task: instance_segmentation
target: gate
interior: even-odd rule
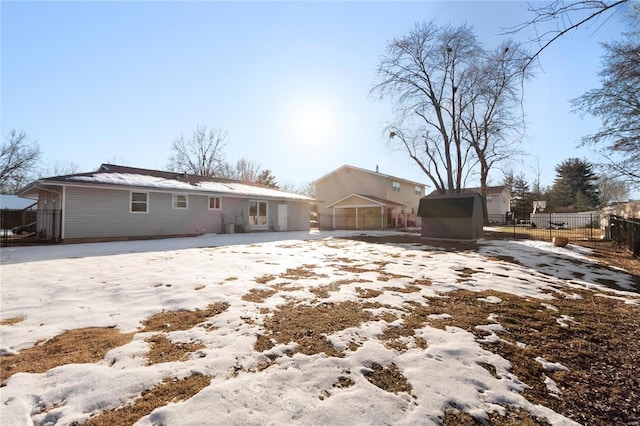
[[[25,245],[37,245],[51,243],[57,243],[61,241],[62,221],[62,210],[46,210],[28,211],[3,209],[0,214],[0,245],[3,247]]]

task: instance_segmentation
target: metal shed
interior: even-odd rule
[[[424,197],[420,200],[418,215],[422,218],[421,233],[423,239],[450,240],[459,240],[470,241],[483,237],[483,218],[482,199],[481,194],[477,193],[451,194],[437,194]]]

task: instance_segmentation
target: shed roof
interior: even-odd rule
[[[373,204],[379,206],[404,206],[403,204],[393,201],[384,199],[370,195],[352,193],[346,196],[335,202],[328,205],[327,208],[336,207],[344,201],[352,197],[356,197],[365,201],[357,206],[367,207]]]

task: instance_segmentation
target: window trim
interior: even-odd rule
[[[129,205],[130,213],[139,214],[148,214],[150,209],[149,206],[149,192],[145,191],[136,191],[130,190],[130,198]],[[133,199],[133,195],[135,194],[145,194],[145,200],[144,202],[138,201],[134,201]],[[137,204],[144,204],[145,206],[145,210],[134,210],[133,208],[134,202]]]
[[[414,189],[414,191],[415,195],[422,196],[422,187],[418,185],[416,185]]]
[[[253,229],[268,229],[269,225],[269,205],[268,201],[264,200],[260,200],[250,199],[248,202],[248,213],[249,227]],[[255,216],[260,218],[259,214],[260,210],[260,203],[265,203],[265,224],[250,224],[251,218],[251,203],[257,203],[256,207],[258,215]]]
[[[401,186],[400,182],[394,181],[392,181],[392,191],[395,192],[401,192]]]
[[[208,209],[211,210],[221,210],[222,208],[222,197],[216,196],[209,196]],[[213,199],[217,199],[218,201],[217,203],[218,207],[211,207],[211,200]]]
[[[183,194],[175,193],[173,194],[172,195],[172,208],[175,209],[180,210],[184,210],[188,209],[188,198],[189,198],[187,194]],[[184,207],[180,206],[177,205],[177,197],[184,197]]]

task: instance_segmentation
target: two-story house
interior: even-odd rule
[[[381,173],[377,169],[372,171],[348,165],[344,165],[339,168],[323,176],[312,183],[315,187],[315,196],[318,208],[318,226],[322,229],[380,229],[414,227],[420,226],[420,219],[417,215],[420,200],[425,194],[425,184]]]

